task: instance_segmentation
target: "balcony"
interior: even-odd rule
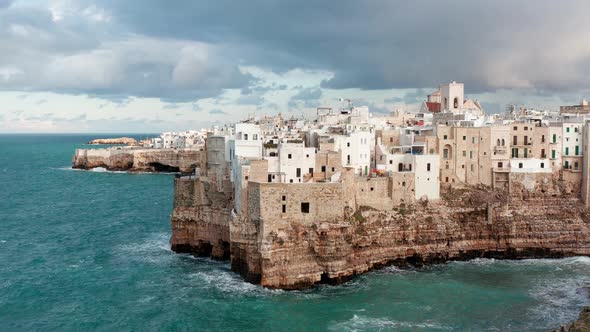
[[[493,172],[498,173],[506,173],[510,172],[510,168],[508,167],[494,167],[493,170]]]
[[[506,154],[507,150],[507,147],[505,146],[495,146],[494,149],[494,153],[497,154]]]

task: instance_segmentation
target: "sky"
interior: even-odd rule
[[[338,98],[353,99],[355,105],[367,105],[374,114],[385,114],[396,109],[416,110],[429,93],[435,91],[440,83],[455,81],[464,83],[466,96],[480,101],[488,113],[501,112],[507,103],[550,110],[576,103],[585,97],[590,99],[590,0],[499,0],[489,1],[467,0],[363,0],[302,0],[194,1],[110,0],[0,0],[0,133],[149,133],[195,129],[242,120],[252,115],[281,114],[289,116],[312,118],[317,107],[343,107]]]

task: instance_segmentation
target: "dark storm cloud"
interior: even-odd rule
[[[255,90],[254,78],[238,69],[238,65],[250,65],[281,72],[296,68],[333,72],[333,77],[323,82],[321,87],[337,89],[349,88],[372,89],[437,87],[439,83],[454,80],[464,82],[468,94],[503,89],[524,89],[548,95],[585,88],[590,74],[590,27],[587,23],[590,2],[585,0],[540,0],[456,1],[330,0],[290,1],[264,0],[238,1],[91,0],[65,1],[73,14],[57,18],[51,10],[0,0],[0,90],[51,91],[103,97],[115,100],[131,96],[160,98],[169,102],[188,101],[217,96],[226,89],[242,89],[247,95]]]
[[[364,1],[273,1],[269,0],[239,1],[176,1],[173,6],[167,1],[112,1],[100,2],[111,10],[116,20],[135,31],[153,36],[183,38],[224,44],[227,49],[239,53],[246,63],[282,71],[297,67],[331,70],[335,76],[321,85],[327,88],[357,88],[366,89],[435,87],[441,82],[454,80],[466,83],[467,92],[473,93],[506,88],[558,91],[578,88],[585,83],[590,70],[590,26],[586,24],[590,3],[584,0],[542,1],[507,0],[493,1],[394,1],[386,0]]]

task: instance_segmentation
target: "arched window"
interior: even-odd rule
[[[455,97],[454,100],[454,109],[458,109],[459,107],[459,102],[457,97]]]
[[[501,141],[501,145],[504,146],[505,146],[505,141],[503,138]]]
[[[501,143],[500,139],[497,139],[497,146],[500,146],[501,144]]]
[[[399,163],[398,166],[398,171],[401,172],[403,171],[403,163]]]

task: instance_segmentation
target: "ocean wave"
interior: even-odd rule
[[[388,330],[401,328],[414,330],[418,329],[439,330],[451,330],[453,328],[436,323],[430,322],[414,322],[390,320],[391,319],[369,317],[355,314],[351,319],[341,322],[336,323],[329,327],[328,329],[332,331],[353,331],[376,330],[380,330],[384,329]]]
[[[590,286],[590,279],[588,276],[572,275],[573,276],[558,279],[544,280],[539,280],[536,285],[529,293],[531,297],[537,300],[540,303],[530,308],[531,315],[539,319],[556,324],[567,322],[576,318],[581,307],[588,304],[588,289]]]
[[[190,275],[190,277],[198,280],[200,284],[205,286],[205,288],[213,288],[222,293],[235,296],[251,295],[252,296],[264,296],[282,294],[286,293],[286,291],[269,289],[245,281],[237,274],[233,272],[219,268],[213,268],[206,271],[201,271]]]
[[[172,257],[172,252],[169,241],[170,234],[165,233],[159,233],[151,236],[147,239],[138,243],[126,244],[119,246],[119,250],[124,253],[124,257],[152,263],[161,263],[168,260]]]

